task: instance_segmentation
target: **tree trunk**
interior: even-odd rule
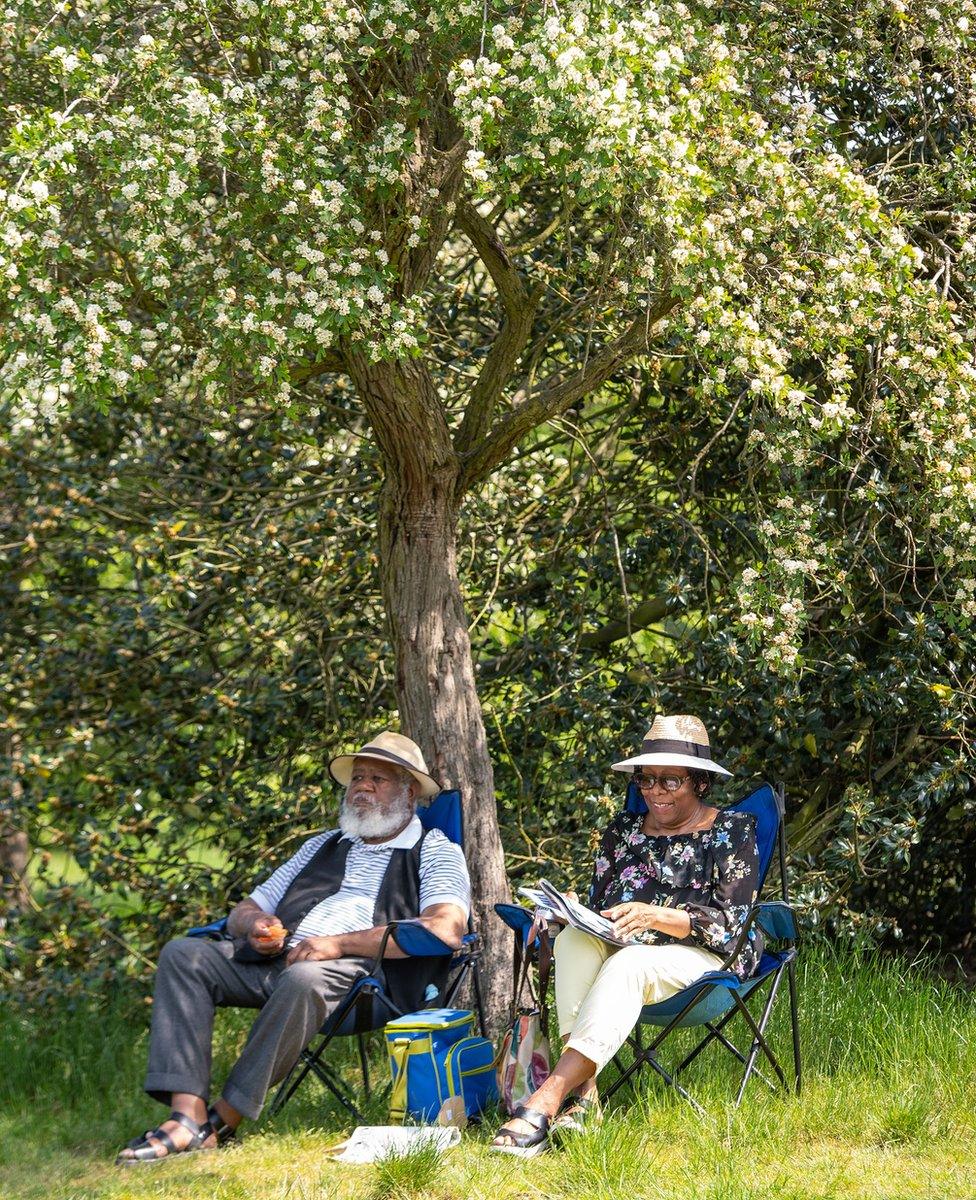
[[[484,937],[483,978],[487,1015],[492,1028],[498,1027],[506,1010],[511,977],[509,938],[491,907],[510,898],[497,817],[492,764],[488,752],[482,712],[477,693],[467,624],[457,573],[456,550],[457,513],[443,491],[434,485],[422,509],[401,507],[395,482],[385,488],[380,529],[380,567],[384,597],[396,658],[397,688],[402,730],[419,743],[431,772],[442,786],[460,788],[464,804],[466,854],[471,877],[476,927]]]
[[[10,792],[6,804],[0,803],[0,929],[9,926],[11,920],[27,906],[29,896],[26,873],[30,857],[30,849],[27,834],[17,826],[17,817],[22,801],[22,784],[16,770],[18,763],[17,744],[13,738],[7,737],[4,757],[9,767]]]
[[[394,652],[401,729],[421,746],[430,772],[443,787],[461,789],[464,806],[466,856],[471,877],[475,924],[484,939],[482,977],[488,1023],[498,1029],[507,1009],[511,984],[511,938],[492,910],[493,904],[510,899],[496,809],[493,773],[476,685],[467,621],[457,571],[456,542],[460,500],[459,483],[461,469],[439,399],[423,364],[413,359],[373,364],[350,354],[349,367],[383,454],[385,469],[379,520],[379,574]]]

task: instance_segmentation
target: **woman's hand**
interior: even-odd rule
[[[602,911],[602,915],[613,921],[614,933],[619,938],[633,937],[647,930],[657,930],[681,938],[687,937],[690,931],[691,923],[688,913],[684,910],[634,901],[629,901]]]

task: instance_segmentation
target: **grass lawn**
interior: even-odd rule
[[[704,1120],[652,1079],[615,1106],[602,1128],[527,1164],[487,1151],[495,1123],[465,1134],[461,1146],[440,1158],[419,1155],[364,1168],[333,1163],[322,1152],[342,1138],[348,1122],[317,1085],[309,1085],[277,1121],[250,1126],[240,1146],[142,1168],[118,1169],[112,1163],[118,1147],[164,1114],[139,1091],[146,1050],[145,1020],[124,1015],[120,1005],[62,1014],[53,1002],[46,1022],[4,1009],[0,1015],[0,1195],[5,1200],[140,1200],[148,1197],[226,1200],[303,1200],[471,1197],[488,1200],[580,1200],[591,1197],[732,1200],[815,1197],[976,1198],[976,996],[891,959],[810,954],[804,960],[800,978],[805,1076],[801,1097],[774,1097],[755,1079],[739,1112],[730,1107],[730,1076],[712,1050],[690,1070],[686,1081],[713,1114]],[[216,1075],[220,1079],[247,1030],[249,1014],[224,1013],[219,1016]],[[772,1035],[788,1060],[787,1026],[781,1019]],[[384,1108],[378,1103],[370,1117],[382,1124]]]

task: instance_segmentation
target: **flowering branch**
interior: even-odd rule
[[[639,313],[623,333],[574,370],[555,371],[534,391],[531,386],[519,390],[513,398],[514,408],[477,446],[466,461],[460,480],[461,492],[465,491],[484,478],[502,462],[522,437],[532,429],[560,414],[601,387],[612,375],[649,345],[656,328],[679,303],[679,298],[668,295],[652,308]]]
[[[488,432],[496,405],[517,364],[530,336],[534,317],[542,294],[541,286],[528,290],[520,273],[513,264],[495,229],[471,204],[464,204],[458,209],[457,223],[471,242],[491,277],[503,306],[505,315],[470,396],[462,423],[455,439],[455,448],[462,457],[469,453]]]

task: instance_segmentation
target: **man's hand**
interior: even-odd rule
[[[339,936],[323,936],[306,938],[291,949],[287,955],[286,962],[289,966],[296,962],[303,961],[329,961],[343,957]]]
[[[259,953],[270,957],[279,954],[284,947],[287,932],[275,915],[261,913],[253,919],[247,934],[247,939],[250,946]]]

